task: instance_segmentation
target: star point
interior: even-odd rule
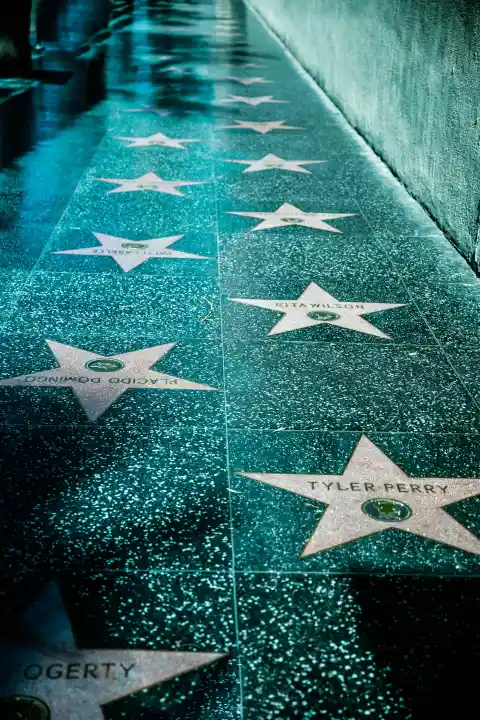
[[[402,531],[480,556],[480,540],[444,509],[450,505],[480,494],[480,478],[410,477],[368,438],[362,435],[343,473],[339,475],[252,473],[241,472],[236,474],[326,505],[325,511],[301,553],[301,557],[306,557],[350,543],[356,540],[374,535],[388,529]]]

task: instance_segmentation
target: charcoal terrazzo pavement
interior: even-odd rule
[[[418,720],[467,716],[476,700],[480,604],[480,385],[478,380],[480,292],[477,278],[431,221],[241,0],[144,0],[117,28],[102,52],[104,96],[77,117],[68,116],[61,89],[41,97],[37,86],[22,89],[37,109],[37,142],[0,172],[0,440],[1,444],[0,533],[0,716],[34,720],[318,720]],[[18,94],[1,103],[2,115],[19,113]],[[314,286],[332,298],[327,301],[301,295]],[[164,139],[155,145],[125,139],[158,136]],[[285,316],[290,326],[279,334],[270,333]],[[238,101],[271,96],[282,103]]]

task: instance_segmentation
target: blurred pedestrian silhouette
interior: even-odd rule
[[[30,40],[30,26],[32,10],[32,0],[15,0],[14,2],[2,3],[0,10],[0,77],[28,77],[32,71],[32,66]]]

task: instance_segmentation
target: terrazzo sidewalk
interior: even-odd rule
[[[479,348],[480,288],[477,278],[436,227],[250,10],[239,0],[151,2],[138,2],[132,19],[120,23],[105,50],[105,99],[67,124],[65,104],[30,89],[42,133],[29,152],[0,172],[0,425],[1,442],[0,537],[0,718],[27,720],[318,720],[421,720],[466,714],[476,700],[480,602],[480,413]]]

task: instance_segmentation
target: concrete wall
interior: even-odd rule
[[[453,242],[478,270],[480,262],[480,2],[476,0],[249,0],[303,65],[419,201],[424,205]]]

